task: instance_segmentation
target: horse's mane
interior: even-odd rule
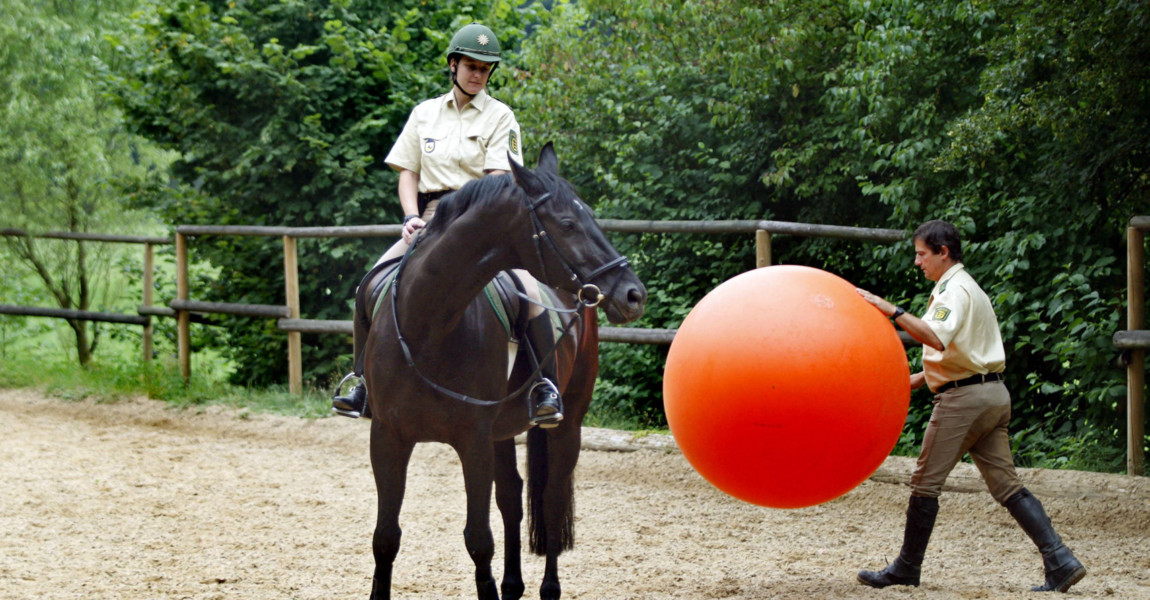
[[[505,191],[516,186],[512,174],[508,174],[490,175],[468,182],[460,189],[441,198],[435,210],[434,216],[427,225],[426,234],[438,234],[473,207],[489,204],[505,197]]]

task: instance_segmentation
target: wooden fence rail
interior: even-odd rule
[[[20,229],[0,228],[0,236],[117,243],[140,244],[144,245],[144,256],[142,302],[139,312],[139,316],[58,308],[25,307],[8,305],[0,305],[0,314],[39,316],[77,320],[135,324],[143,327],[142,342],[143,359],[151,362],[153,351],[153,327],[150,317],[157,313],[146,312],[152,310],[154,281],[154,246],[174,243],[170,238],[79,232],[48,232],[33,234]]]
[[[142,325],[147,325],[149,321],[148,317],[125,314],[69,309],[38,307],[30,307],[0,304],[0,314],[7,314],[17,316],[35,316],[61,318],[74,320],[93,321]]]

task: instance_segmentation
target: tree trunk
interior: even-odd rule
[[[80,320],[68,319],[68,323],[75,333],[78,363],[83,367],[87,367],[91,361],[92,357],[92,345],[89,339],[87,328],[86,326],[88,322]]]

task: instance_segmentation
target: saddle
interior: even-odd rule
[[[494,314],[501,324],[511,343],[519,344],[526,331],[529,312],[519,294],[525,294],[525,288],[520,278],[511,271],[501,271],[485,286],[482,292]],[[373,285],[365,303],[372,308],[366,315],[369,322],[373,321],[388,294],[397,274],[400,258],[394,258],[374,266],[364,277],[360,285]],[[559,307],[559,301],[552,288],[540,284],[542,300],[547,309]],[[557,340],[564,328],[555,310],[547,310]]]

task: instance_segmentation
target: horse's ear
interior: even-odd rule
[[[542,149],[537,162],[536,170],[545,171],[558,176],[558,160],[552,142],[548,141]]]
[[[521,165],[513,159],[508,152],[508,159],[513,177],[517,184],[531,195],[537,195],[546,191],[539,177],[529,169]]]

